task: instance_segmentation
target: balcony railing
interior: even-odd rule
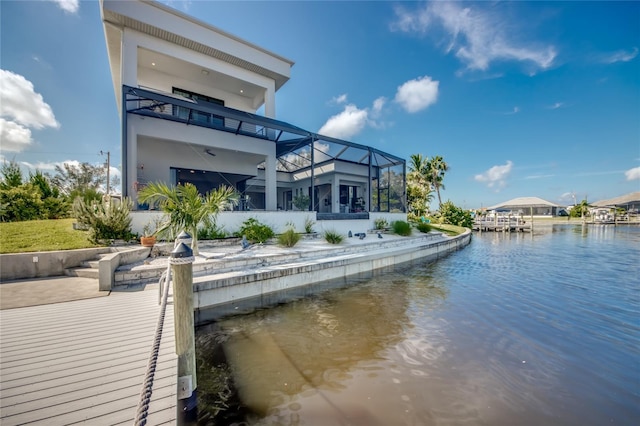
[[[123,86],[123,97],[127,113],[159,118],[217,130],[276,142],[310,138],[310,133],[289,124],[235,109],[209,103],[201,104],[182,96],[153,90],[146,88],[136,88],[128,86]]]

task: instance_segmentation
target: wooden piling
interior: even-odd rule
[[[193,302],[193,252],[185,243],[180,243],[171,253],[170,261],[172,268],[175,339],[176,352],[178,359],[177,419],[179,425],[195,424],[197,420],[197,383],[195,349],[195,336]]]

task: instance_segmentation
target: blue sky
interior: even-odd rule
[[[450,166],[442,196],[465,208],[487,206],[519,196],[535,196],[563,204],[573,204],[573,197],[594,201],[640,190],[640,2],[220,2],[214,1],[166,1],[168,5],[295,61],[290,81],[277,93],[276,117],[302,128],[372,146],[408,159],[411,154],[441,155]],[[1,1],[0,6],[1,157],[44,172],[65,161],[103,163],[107,158],[99,152],[111,151],[113,167],[120,166],[120,126],[97,1]]]

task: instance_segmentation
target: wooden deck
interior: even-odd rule
[[[490,221],[474,222],[472,230],[476,231],[485,232],[527,232],[531,231],[531,224],[519,221],[511,220],[513,221],[497,221],[499,222]]]
[[[148,286],[146,291],[114,292],[105,297],[0,311],[0,422],[3,426],[29,424],[62,425],[81,423],[95,425],[133,424],[154,339],[159,312],[157,285]],[[167,308],[147,425],[175,424],[176,412],[177,360],[174,343],[173,308],[170,296]]]

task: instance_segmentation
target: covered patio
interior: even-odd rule
[[[163,180],[170,184],[192,182],[203,192],[225,184],[233,187],[242,195],[241,210],[296,210],[315,211],[319,215],[361,215],[371,212],[405,212],[406,160],[371,147],[313,133],[284,122],[212,103],[198,102],[173,93],[167,93],[147,88],[124,86],[122,94],[123,119],[128,120],[149,118],[185,124],[182,140],[173,140],[155,135],[137,137],[138,151],[123,149],[123,194],[135,198],[136,193],[127,193],[128,188],[138,189],[150,180]],[[163,155],[160,173],[145,172],[144,165],[147,160],[158,159]],[[128,132],[123,129],[123,148],[130,144]],[[296,207],[295,199],[309,200],[305,208]],[[138,163],[135,177],[130,172],[133,168],[128,165],[131,161]],[[189,138],[188,133],[199,127],[197,138]],[[136,158],[128,158],[127,153],[136,152]],[[150,124],[142,122],[137,129]],[[153,128],[161,126],[160,121]]]

